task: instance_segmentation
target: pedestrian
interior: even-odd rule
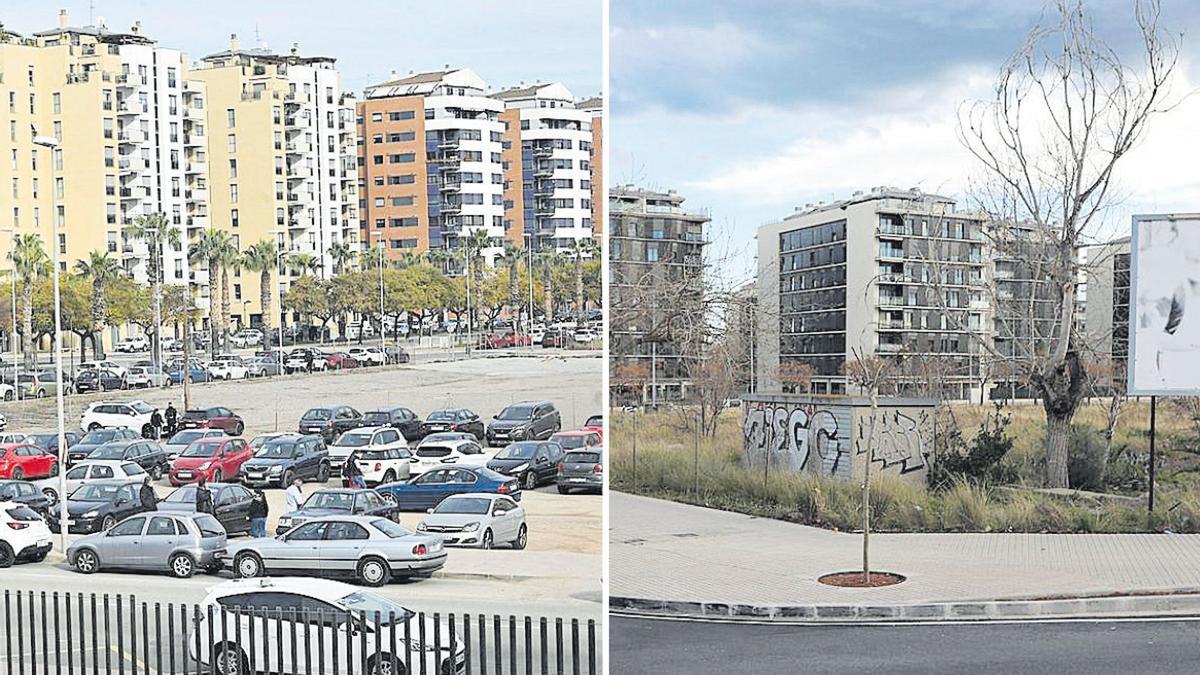
[[[198,481],[196,491],[196,513],[202,513],[213,514],[213,509],[212,496],[207,484],[205,477],[201,476]]]
[[[287,488],[286,493],[286,502],[287,512],[293,512],[299,510],[304,500],[303,493],[301,488],[303,481],[298,478],[293,481],[292,485]]]
[[[139,499],[144,510],[151,511],[157,510],[157,498],[149,476],[144,479],[139,491]]]
[[[173,436],[176,431],[177,421],[177,410],[174,408],[173,403],[169,403],[165,413],[165,419],[168,436]]]
[[[266,522],[269,511],[267,499],[265,494],[261,488],[256,488],[254,496],[250,506],[251,528],[251,537],[264,538],[267,536],[266,531]]]
[[[162,430],[164,426],[164,420],[159,410],[155,409],[152,414],[150,424],[152,432],[152,439],[157,441],[162,439]]]
[[[343,468],[343,476],[348,486],[352,488],[366,488],[364,475],[357,463],[357,457],[355,452],[351,452],[346,461]]]

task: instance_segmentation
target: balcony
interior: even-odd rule
[[[533,148],[532,153],[535,158],[548,158],[553,156],[554,148],[549,146],[537,146]]]
[[[286,153],[290,155],[301,155],[308,150],[305,149],[301,149],[301,143],[294,141],[288,141],[285,145]]]
[[[898,353],[904,350],[904,345],[897,343],[885,343],[887,342],[878,344],[877,351],[881,353]]]
[[[440,184],[440,190],[444,192],[456,192],[461,190],[462,186],[461,181],[455,181],[453,182],[448,182]]]
[[[900,248],[896,248],[885,246],[880,246],[878,253],[878,258],[882,259],[901,260],[905,260],[904,250]]]
[[[556,187],[551,183],[539,182],[541,183],[536,184],[534,190],[534,196],[543,197],[551,196],[555,193]]]
[[[904,296],[880,294],[877,305],[885,307],[902,307],[906,305]]]
[[[451,215],[461,213],[462,204],[457,202],[442,202],[439,207],[441,212],[444,214]]]
[[[902,240],[907,234],[904,227],[901,225],[885,225],[880,225],[878,232],[878,238],[883,239]]]
[[[195,229],[207,229],[209,225],[209,220],[207,215],[190,215],[186,218],[186,222],[188,230]]]
[[[549,178],[553,177],[555,171],[555,167],[547,163],[536,165],[533,171],[533,176],[540,178]]]
[[[452,138],[445,138],[440,141],[438,145],[439,148],[444,150],[451,149],[457,149],[460,144],[460,139],[456,137]]]
[[[191,133],[184,133],[184,147],[205,147],[205,136]]]
[[[552,202],[540,201],[535,204],[534,211],[535,215],[544,216],[552,216],[556,211],[557,207]]]
[[[187,162],[185,166],[185,174],[198,174],[206,172],[207,168],[206,163],[200,162]]]

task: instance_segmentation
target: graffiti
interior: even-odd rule
[[[926,469],[928,449],[932,445],[922,431],[930,429],[926,412],[918,413],[919,420],[899,410],[885,410],[879,412],[874,428],[874,437],[866,443],[866,436],[872,431],[869,414],[860,422],[858,428],[858,441],[856,445],[856,454],[866,454],[870,448],[869,461],[879,464],[882,470],[897,468],[900,475]]]
[[[845,435],[839,432],[839,420],[830,410],[816,409],[814,405],[787,405],[773,406],[761,403],[748,403],[744,427],[745,450],[753,455],[761,455],[760,461],[770,460],[772,464],[789,467],[794,470],[837,476],[839,469],[848,472],[849,468],[842,459],[849,454],[844,444]]]

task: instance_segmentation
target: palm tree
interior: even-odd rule
[[[105,322],[107,311],[105,292],[105,285],[119,276],[123,269],[119,262],[109,257],[107,251],[92,250],[87,260],[76,261],[75,269],[82,276],[92,280],[92,301],[91,314],[94,332],[92,337],[93,349],[93,356],[98,360],[104,356],[102,328]]]
[[[334,274],[341,274],[345,269],[346,265],[354,259],[356,254],[354,250],[349,243],[343,240],[333,243],[327,251],[333,263],[333,270]]]
[[[509,269],[509,299],[510,311],[515,324],[520,314],[519,289],[519,266],[524,255],[523,249],[506,240],[503,252],[497,258],[497,263],[504,263]]]
[[[265,339],[264,347],[270,348],[271,331],[274,320],[271,309],[271,273],[276,270],[278,251],[277,242],[273,239],[265,239],[254,244],[242,255],[242,266],[251,271],[257,271],[260,275],[260,302],[262,310],[262,317]]]
[[[543,275],[543,304],[544,318],[548,325],[553,320],[553,282],[554,270],[562,263],[562,255],[552,249],[548,249],[537,257],[541,266]]]
[[[163,213],[139,216],[123,229],[130,239],[147,242],[148,255],[147,272],[154,298],[160,298],[163,279],[162,261],[163,243],[178,248],[182,241],[182,233],[178,227],[171,225]],[[156,346],[160,338],[157,328],[153,337]],[[156,348],[151,351],[157,356],[159,352]]]
[[[288,256],[286,263],[289,267],[300,272],[302,276],[307,273],[313,272],[318,268],[319,262],[315,256],[307,253],[294,253]]]
[[[469,294],[472,287],[476,290],[475,297],[476,306],[482,306],[478,293],[479,283],[477,271],[478,267],[477,262],[481,257],[484,249],[491,247],[491,239],[487,231],[483,229],[477,229],[469,232],[467,236],[460,240],[465,260],[465,266],[466,282]],[[473,326],[475,313],[473,307],[468,307],[468,325]]]
[[[381,250],[377,247],[370,247],[363,250],[358,253],[358,265],[361,270],[373,270],[378,269],[379,265],[384,262],[384,257]]]
[[[425,258],[440,271],[445,273],[449,263],[457,258],[457,254],[446,248],[439,248],[435,249],[429,249],[425,254]]]
[[[583,262],[585,258],[590,258],[600,250],[593,239],[589,238],[573,240],[567,254],[574,261],[575,283],[575,300],[577,320],[582,323],[585,319],[583,279]]]
[[[22,324],[21,349],[25,368],[32,368],[34,364],[31,341],[33,317],[33,293],[36,280],[51,273],[51,262],[39,235],[31,233],[16,236],[10,258],[22,291],[20,291],[23,317]]]
[[[212,356],[216,357],[217,337],[225,322],[215,310],[220,299],[221,276],[220,271],[222,261],[228,249],[233,247],[232,238],[226,231],[210,228],[201,232],[196,239],[189,247],[189,261],[202,262],[207,265],[209,276],[209,312],[211,333],[210,350]]]
[[[223,328],[221,336],[222,352],[229,352],[229,332],[231,304],[229,281],[229,277],[231,269],[235,270],[241,267],[241,253],[232,237],[227,234],[220,243],[217,249],[221,278],[220,284],[222,321]]]

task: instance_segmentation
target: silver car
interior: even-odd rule
[[[445,565],[447,557],[440,537],[416,534],[386,518],[374,516],[335,516],[312,519],[273,539],[256,539],[232,545],[227,551],[224,562],[233,569],[234,577],[247,578],[278,574],[310,574],[351,577],[368,586],[383,586],[392,577],[428,576]]]
[[[418,533],[435,534],[442,536],[445,545],[450,545],[490,549],[499,544],[509,544],[515,549],[524,549],[529,539],[524,509],[510,498],[503,495],[487,493],[468,493],[447,497],[436,507],[429,510],[428,514],[417,527]]]
[[[222,436],[226,435],[224,430],[200,428],[198,429],[187,429],[178,431],[163,444],[163,449],[167,456],[169,462],[174,462],[183,451],[194,441],[203,438]]]
[[[184,514],[149,512],[128,517],[107,531],[80,538],[67,548],[67,560],[79,573],[90,574],[104,568],[110,568],[167,571],[178,578],[188,578],[198,569],[214,572],[220,570],[222,555],[226,546],[226,532],[215,518],[207,514]]]

